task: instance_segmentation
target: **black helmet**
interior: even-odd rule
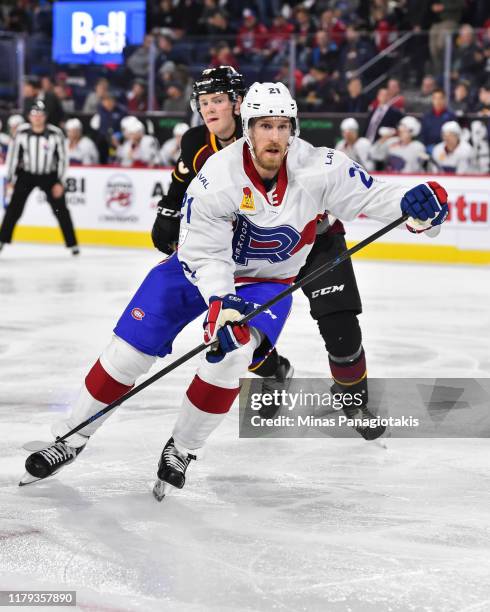
[[[205,69],[200,77],[194,82],[191,100],[191,107],[193,111],[200,111],[199,96],[204,94],[217,93],[227,93],[232,102],[236,102],[239,95],[244,96],[246,92],[243,76],[230,66],[220,66],[216,68]]]
[[[32,105],[29,111],[29,115],[30,113],[37,114],[42,114],[40,113],[46,114],[46,108],[44,102],[40,100],[36,100]]]

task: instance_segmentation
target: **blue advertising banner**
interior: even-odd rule
[[[52,52],[54,61],[58,63],[93,64],[104,64],[109,63],[120,64],[123,60],[122,52],[126,45],[137,45],[143,42],[145,31],[145,16],[146,4],[144,0],[128,0],[124,1],[102,1],[58,2],[54,3],[53,32],[53,43]]]

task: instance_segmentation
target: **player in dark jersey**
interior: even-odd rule
[[[181,203],[188,186],[210,156],[242,136],[240,116],[240,105],[246,90],[242,75],[229,65],[206,69],[194,84],[191,103],[192,108],[200,113],[205,124],[190,129],[184,134],[181,144],[181,155],[174,171],[168,193],[159,203],[156,219],[152,231],[152,239],[155,246],[165,254],[173,253],[177,245],[179,232]],[[330,369],[334,380],[333,391],[341,396],[348,394],[364,398],[361,405],[344,404],[344,412],[351,418],[373,417],[367,409],[367,371],[361,331],[357,315],[363,311],[352,264],[350,259],[303,287],[303,291],[310,303],[310,313],[317,324],[328,354]],[[318,227],[317,238],[298,279],[346,250],[345,229],[339,220],[324,220]],[[276,390],[286,389],[294,371],[288,359],[278,354],[275,348],[269,351],[262,345],[258,350],[262,355],[268,354],[264,360],[250,368],[253,373],[264,378],[262,393],[271,393]],[[384,432],[384,427],[360,427],[355,428],[365,439],[374,439]],[[259,412],[263,417],[273,417],[280,405],[262,406]]]

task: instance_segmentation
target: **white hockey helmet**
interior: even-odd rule
[[[180,122],[175,125],[173,129],[173,136],[181,136],[187,132],[189,128],[188,124],[184,122]]]
[[[82,132],[83,127],[81,122],[80,120],[76,118],[72,118],[72,119],[67,120],[65,124],[65,131],[74,130],[76,130]]]
[[[242,121],[243,133],[253,155],[253,148],[249,134],[249,123],[251,119],[268,116],[275,117],[287,117],[291,119],[293,132],[289,139],[289,145],[292,143],[295,137],[299,136],[300,130],[297,115],[297,106],[296,102],[292,97],[288,89],[283,83],[279,82],[274,83],[270,82],[263,83],[255,82],[249,89],[242,103],[240,110]]]
[[[132,134],[139,133],[144,134],[145,132],[145,127],[143,123],[138,119],[134,117],[134,121],[129,122],[126,128],[125,129],[128,134]]]
[[[404,126],[408,130],[412,137],[412,138],[416,138],[420,134],[421,128],[421,124],[417,118],[410,116],[404,116],[399,123],[399,126]]]
[[[133,116],[125,116],[125,117],[121,119],[120,125],[121,127],[121,131],[125,134],[129,132],[130,131],[130,127],[133,123],[138,122],[139,124],[139,121],[137,117]]]
[[[462,131],[460,125],[455,121],[448,121],[443,124],[441,130],[441,134],[443,135],[447,133],[451,133],[456,135],[459,138],[461,138]]]
[[[358,133],[359,131],[359,125],[356,119],[350,117],[345,119],[341,122],[340,127],[341,132],[348,131],[354,131]]]
[[[25,122],[25,121],[22,115],[18,114],[14,114],[9,117],[7,123],[9,129],[12,129],[16,127]]]

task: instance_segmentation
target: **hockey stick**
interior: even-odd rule
[[[260,306],[240,320],[240,324],[246,323],[256,316],[267,310],[283,298],[291,294],[323,274],[331,270],[359,251],[407,220],[409,215],[405,214],[369,236],[334,259],[320,266],[297,282],[292,284],[273,298]],[[195,356],[212,345],[202,343],[150,377],[110,404],[78,425],[63,436],[56,438],[56,442],[61,442],[118,406]],[[25,450],[39,450],[33,445],[44,444],[43,449],[47,444],[35,441],[24,445]]]

